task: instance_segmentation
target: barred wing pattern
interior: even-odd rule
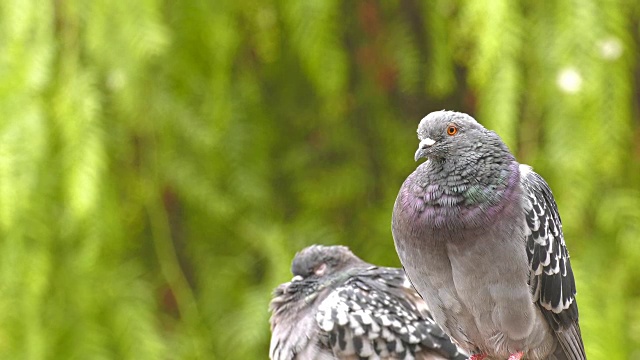
[[[316,317],[319,327],[329,334],[329,344],[339,358],[351,357],[369,359],[467,359],[429,316],[425,304],[409,283],[401,269],[372,267],[356,276],[351,277],[346,283],[335,290],[319,305]]]
[[[572,360],[581,360],[586,358],[578,321],[578,307],[575,299],[576,289],[574,278],[562,231],[561,221],[555,200],[549,187],[543,178],[526,165],[521,165],[521,180],[526,197],[525,208],[526,212],[527,234],[526,244],[528,260],[530,267],[530,286],[534,298],[548,322],[555,332],[562,347],[568,358]]]

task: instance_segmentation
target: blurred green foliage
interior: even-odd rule
[[[640,2],[628,0],[588,1],[485,0],[321,1],[96,0],[2,0],[0,6],[0,359],[265,359],[269,338],[267,306],[273,286],[290,278],[289,265],[294,252],[311,243],[346,244],[367,261],[383,265],[399,266],[390,232],[391,207],[402,181],[412,170],[416,123],[428,112],[444,108],[468,112],[504,138],[521,161],[533,165],[549,182],[558,201],[577,278],[583,334],[589,359],[640,359]]]

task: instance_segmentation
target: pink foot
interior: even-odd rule
[[[484,360],[487,356],[488,355],[482,354],[474,354],[470,356],[469,360]]]
[[[517,353],[511,354],[508,359],[509,360],[520,360],[522,358],[523,354],[523,352],[519,352]]]

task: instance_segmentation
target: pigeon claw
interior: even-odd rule
[[[488,356],[485,354],[474,354],[469,357],[469,360],[483,360]]]
[[[522,358],[523,354],[523,352],[516,352],[518,353],[511,354],[508,359],[509,360],[520,360]]]

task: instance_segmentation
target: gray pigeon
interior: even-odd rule
[[[410,285],[402,269],[377,267],[367,263],[354,255],[347,247],[313,245],[302,250],[295,256],[292,265],[293,280],[277,287],[270,305],[272,335],[270,349],[271,360],[388,359],[412,359],[425,360],[448,359],[462,360],[466,358],[434,322],[420,297]]]
[[[449,111],[437,111],[429,114],[421,120],[417,131],[420,142],[414,159],[427,158],[403,183],[395,203],[392,220],[392,230],[397,252],[411,282],[427,303],[437,323],[464,349],[472,354],[471,359],[559,359],[582,360],[586,358],[579,325],[575,283],[562,231],[561,221],[555,201],[547,183],[527,165],[519,164],[498,135],[486,129],[467,114]]]

